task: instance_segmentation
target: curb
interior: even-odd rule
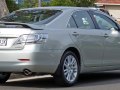
[[[21,74],[11,74],[10,79],[11,79],[24,78],[28,77],[30,76],[26,76]]]

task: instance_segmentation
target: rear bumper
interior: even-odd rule
[[[7,51],[0,51],[0,72],[23,72],[23,70],[27,69],[31,71],[32,72],[47,73],[54,73],[56,70],[59,64],[62,53],[62,50],[42,50],[38,51],[18,50],[13,50],[9,51],[5,50]],[[28,59],[31,61],[21,61],[18,59]]]

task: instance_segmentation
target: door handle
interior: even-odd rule
[[[104,37],[107,38],[110,36],[108,34],[104,34]]]
[[[75,36],[79,36],[79,33],[75,32],[73,32],[72,35]]]

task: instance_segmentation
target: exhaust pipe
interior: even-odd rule
[[[32,73],[30,70],[26,69],[24,71],[23,69],[23,73],[25,76],[29,76],[33,74]]]

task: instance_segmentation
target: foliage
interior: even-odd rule
[[[73,0],[52,0],[50,4],[52,6],[75,6],[75,4],[71,1]]]
[[[6,3],[9,10],[9,12],[15,11],[15,10],[19,9],[19,6],[12,0],[6,0]]]
[[[20,8],[27,8],[38,7],[38,0],[24,0],[22,4],[21,3]]]
[[[87,7],[90,6],[94,6],[94,4],[96,0],[78,0],[76,3],[77,6]]]
[[[76,6],[81,7],[82,6],[83,7],[94,6],[94,2],[97,0],[52,0],[50,4],[52,6]]]
[[[50,6],[50,2],[42,2],[42,6]]]
[[[97,0],[51,0],[51,2],[42,2],[42,6],[72,6],[83,7],[94,6],[94,2]],[[13,1],[15,0],[6,0],[7,5],[10,12],[14,11],[20,8],[27,8],[38,7],[38,0],[23,0],[23,3],[22,3],[18,5],[15,5],[17,4]]]

